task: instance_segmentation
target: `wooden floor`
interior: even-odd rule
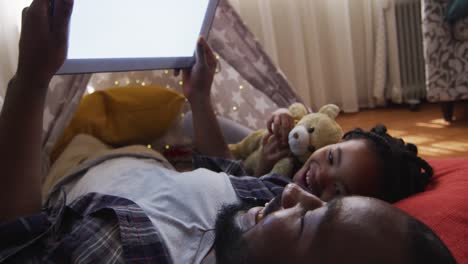
[[[411,112],[408,107],[402,106],[371,110],[365,110],[359,113],[353,114],[341,114],[338,118],[338,123],[342,126],[345,132],[357,127],[365,129],[369,129],[378,124],[382,124],[386,125],[391,135],[397,137],[403,138],[406,142],[417,144],[421,157],[428,158],[461,157],[468,157],[468,105],[465,103],[460,103],[456,105],[455,121],[449,124],[443,120],[441,110],[439,104],[422,104],[418,112]]]

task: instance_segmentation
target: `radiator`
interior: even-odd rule
[[[425,65],[423,48],[421,0],[395,0],[395,5],[399,56],[400,74],[403,101],[409,103],[418,102],[426,96],[425,77]]]

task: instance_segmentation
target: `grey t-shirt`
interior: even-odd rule
[[[201,263],[212,247],[214,242],[214,228],[217,215],[223,205],[236,203],[240,202],[226,173],[216,173],[202,168],[191,172],[182,173],[164,168],[156,161],[131,158],[119,158],[104,162],[92,168],[79,180],[66,188],[69,202],[73,201],[80,196],[93,192],[121,197],[131,200],[137,204],[145,211],[164,241],[174,263]]]

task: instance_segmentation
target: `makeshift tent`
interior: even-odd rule
[[[276,109],[282,107],[287,107],[294,102],[301,102],[284,75],[275,65],[246,26],[227,0],[220,0],[216,15],[208,41],[218,56],[219,60],[219,68],[216,74],[212,91],[214,103],[218,115],[225,117],[253,129],[263,128],[269,114]],[[51,82],[44,115],[43,140],[44,173],[47,173],[50,164],[49,157],[53,147],[71,119],[82,97],[85,93],[117,86],[136,85],[161,85],[179,90],[181,86],[180,80],[173,77],[172,72],[167,70],[157,71],[95,74],[91,75],[55,76]],[[183,110],[188,111],[188,105]]]

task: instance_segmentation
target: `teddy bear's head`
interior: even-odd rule
[[[337,124],[335,120],[340,111],[339,107],[335,105],[327,105],[322,107],[319,112],[304,115],[289,134],[289,145],[292,152],[301,162],[305,163],[313,152],[327,145],[334,144],[340,141],[343,135],[342,128]]]

